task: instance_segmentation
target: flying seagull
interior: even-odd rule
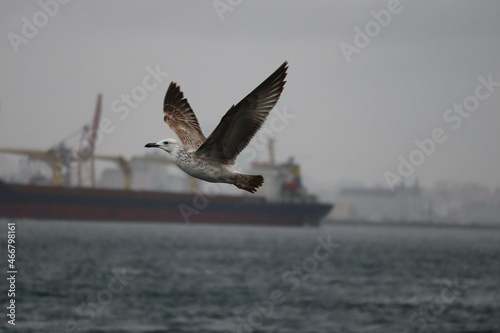
[[[191,176],[210,182],[234,184],[238,188],[254,193],[264,183],[263,175],[246,175],[235,170],[233,166],[238,155],[246,146],[262,125],[279,98],[284,88],[286,73],[288,65],[285,61],[280,67],[240,102],[229,109],[211,135],[207,139],[203,134],[196,117],[187,100],[176,83],[172,82],[167,90],[164,102],[164,120],[176,134],[181,142],[170,138],[154,143],[149,143],[144,146],[150,148],[159,148],[169,153],[178,167]]]

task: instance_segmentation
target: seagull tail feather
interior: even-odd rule
[[[264,182],[264,177],[261,175],[253,175],[237,174],[235,178],[235,182],[234,185],[239,188],[249,192],[251,193],[255,193],[256,192],[258,187],[262,186]]]

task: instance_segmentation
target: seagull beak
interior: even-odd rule
[[[150,148],[159,147],[159,145],[155,143],[147,143],[145,146],[146,148]]]

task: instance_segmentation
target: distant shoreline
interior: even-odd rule
[[[376,227],[381,226],[411,227],[417,227],[452,228],[479,229],[487,229],[500,230],[500,224],[496,225],[492,224],[453,224],[449,223],[427,222],[385,222],[378,222],[354,220],[327,220],[322,223],[321,226],[372,226]]]

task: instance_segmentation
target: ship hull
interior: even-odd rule
[[[84,188],[67,188],[47,186],[11,185],[0,183],[0,218],[23,218],[57,220],[120,221],[145,221],[180,223],[200,223],[238,225],[318,226],[323,217],[334,207],[330,204],[312,203],[268,203],[263,198],[230,196],[221,195],[210,197],[197,194],[187,194],[133,191],[113,190],[100,190]]]

